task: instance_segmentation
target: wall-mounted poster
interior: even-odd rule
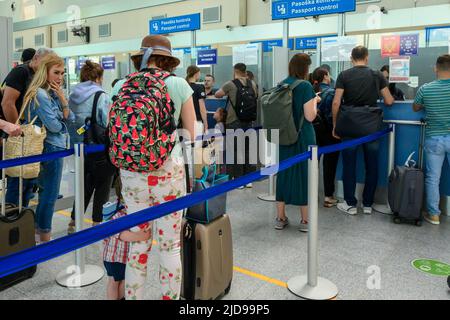
[[[405,35],[383,36],[381,39],[381,53],[382,57],[387,57],[410,56],[417,56],[419,48],[419,34],[408,34],[410,35]]]
[[[400,38],[400,56],[417,56],[418,54],[419,42],[419,34],[412,34],[408,35],[402,35]]]
[[[258,52],[259,44],[254,43],[256,44],[251,44],[235,46],[233,48],[233,65],[237,64],[238,63],[243,63],[247,65],[257,65],[258,63]]]
[[[382,57],[385,57],[398,56],[400,52],[400,36],[399,35],[395,36],[382,36],[381,53]]]
[[[351,53],[354,48],[358,45],[358,38],[350,36],[346,36],[344,37],[330,37],[321,39],[322,43],[321,47],[322,57],[322,62],[345,61],[351,61]]]
[[[390,58],[390,75],[389,82],[392,83],[409,83],[410,81],[410,57],[401,57],[397,58]]]

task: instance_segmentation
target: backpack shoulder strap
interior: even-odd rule
[[[238,79],[235,79],[231,81],[234,83],[238,90],[239,92],[243,87],[243,86],[242,82]]]
[[[105,93],[102,91],[98,91],[97,93],[96,91],[94,98],[92,111],[91,116],[91,124],[95,124],[98,123],[97,118],[97,113],[98,103],[101,96],[101,95]]]
[[[380,84],[377,71],[371,70],[372,72],[373,80],[374,80],[377,92],[377,95],[379,99],[380,97]]]
[[[304,80],[295,80],[290,86],[289,84],[289,88],[292,92],[293,91],[302,83],[306,81]],[[298,131],[298,135],[300,135],[301,132],[304,124],[305,118],[304,113],[301,113],[301,119],[299,125]],[[292,98],[293,100],[293,97]]]
[[[294,81],[291,85],[289,85],[290,90],[293,91],[302,83],[306,81],[304,80],[298,80]]]

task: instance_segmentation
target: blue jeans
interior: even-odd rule
[[[440,200],[440,183],[442,170],[446,155],[450,166],[450,135],[445,136],[440,136],[428,137],[425,142],[426,167],[425,180],[427,212],[431,215],[435,215],[439,216],[441,213],[439,206]]]
[[[19,207],[19,178],[7,177],[7,182],[6,203],[13,204]],[[22,207],[28,207],[30,201],[33,197],[33,188],[37,183],[37,179],[23,179],[23,188]]]
[[[51,232],[52,226],[52,219],[53,217],[55,204],[58,197],[62,177],[63,165],[63,158],[41,163],[41,171],[38,179],[39,191],[39,203],[36,212],[36,227],[40,233],[47,233]],[[44,153],[63,151],[64,149],[45,143],[44,146]]]
[[[373,204],[378,182],[378,167],[379,141],[368,143],[363,145],[365,165],[365,184],[363,196],[363,207],[371,207]],[[355,148],[347,149],[342,151],[343,167],[343,175],[344,197],[348,205],[355,207],[357,206],[357,200],[355,196],[356,186],[356,179],[357,155],[358,147],[353,147]]]

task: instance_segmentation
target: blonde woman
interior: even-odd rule
[[[75,121],[75,117],[68,107],[68,102],[61,87],[63,83],[64,75],[64,60],[54,54],[50,54],[43,59],[29,87],[24,99],[24,107],[30,108],[30,119],[38,118],[34,124],[41,127],[44,126],[47,132],[47,136],[44,142],[44,153],[56,152],[65,150],[69,143],[67,127],[66,123]],[[39,202],[36,212],[36,232],[39,234],[41,242],[47,242],[51,240],[52,221],[55,203],[58,197],[63,167],[63,159],[57,159],[41,163],[41,171],[38,179],[39,191]]]

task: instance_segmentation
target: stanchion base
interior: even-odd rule
[[[272,195],[266,194],[264,195],[259,195],[258,198],[259,199],[263,201],[271,202],[275,202],[276,200],[276,199],[275,195]]]
[[[76,272],[76,267],[70,267],[63,271],[58,274],[56,281],[59,285],[67,288],[74,289],[88,286],[96,283],[102,279],[104,275],[104,269],[98,266],[90,265],[85,265],[85,271],[82,275]]]
[[[289,280],[288,284],[288,288],[290,292],[299,297],[310,300],[330,300],[334,298],[338,295],[338,288],[333,283],[326,279],[322,278],[318,278],[318,283],[316,287],[311,287],[308,283],[308,276],[300,276]]]
[[[391,209],[389,204],[374,204],[373,206],[373,210],[380,213],[388,215],[393,215],[393,213]]]

